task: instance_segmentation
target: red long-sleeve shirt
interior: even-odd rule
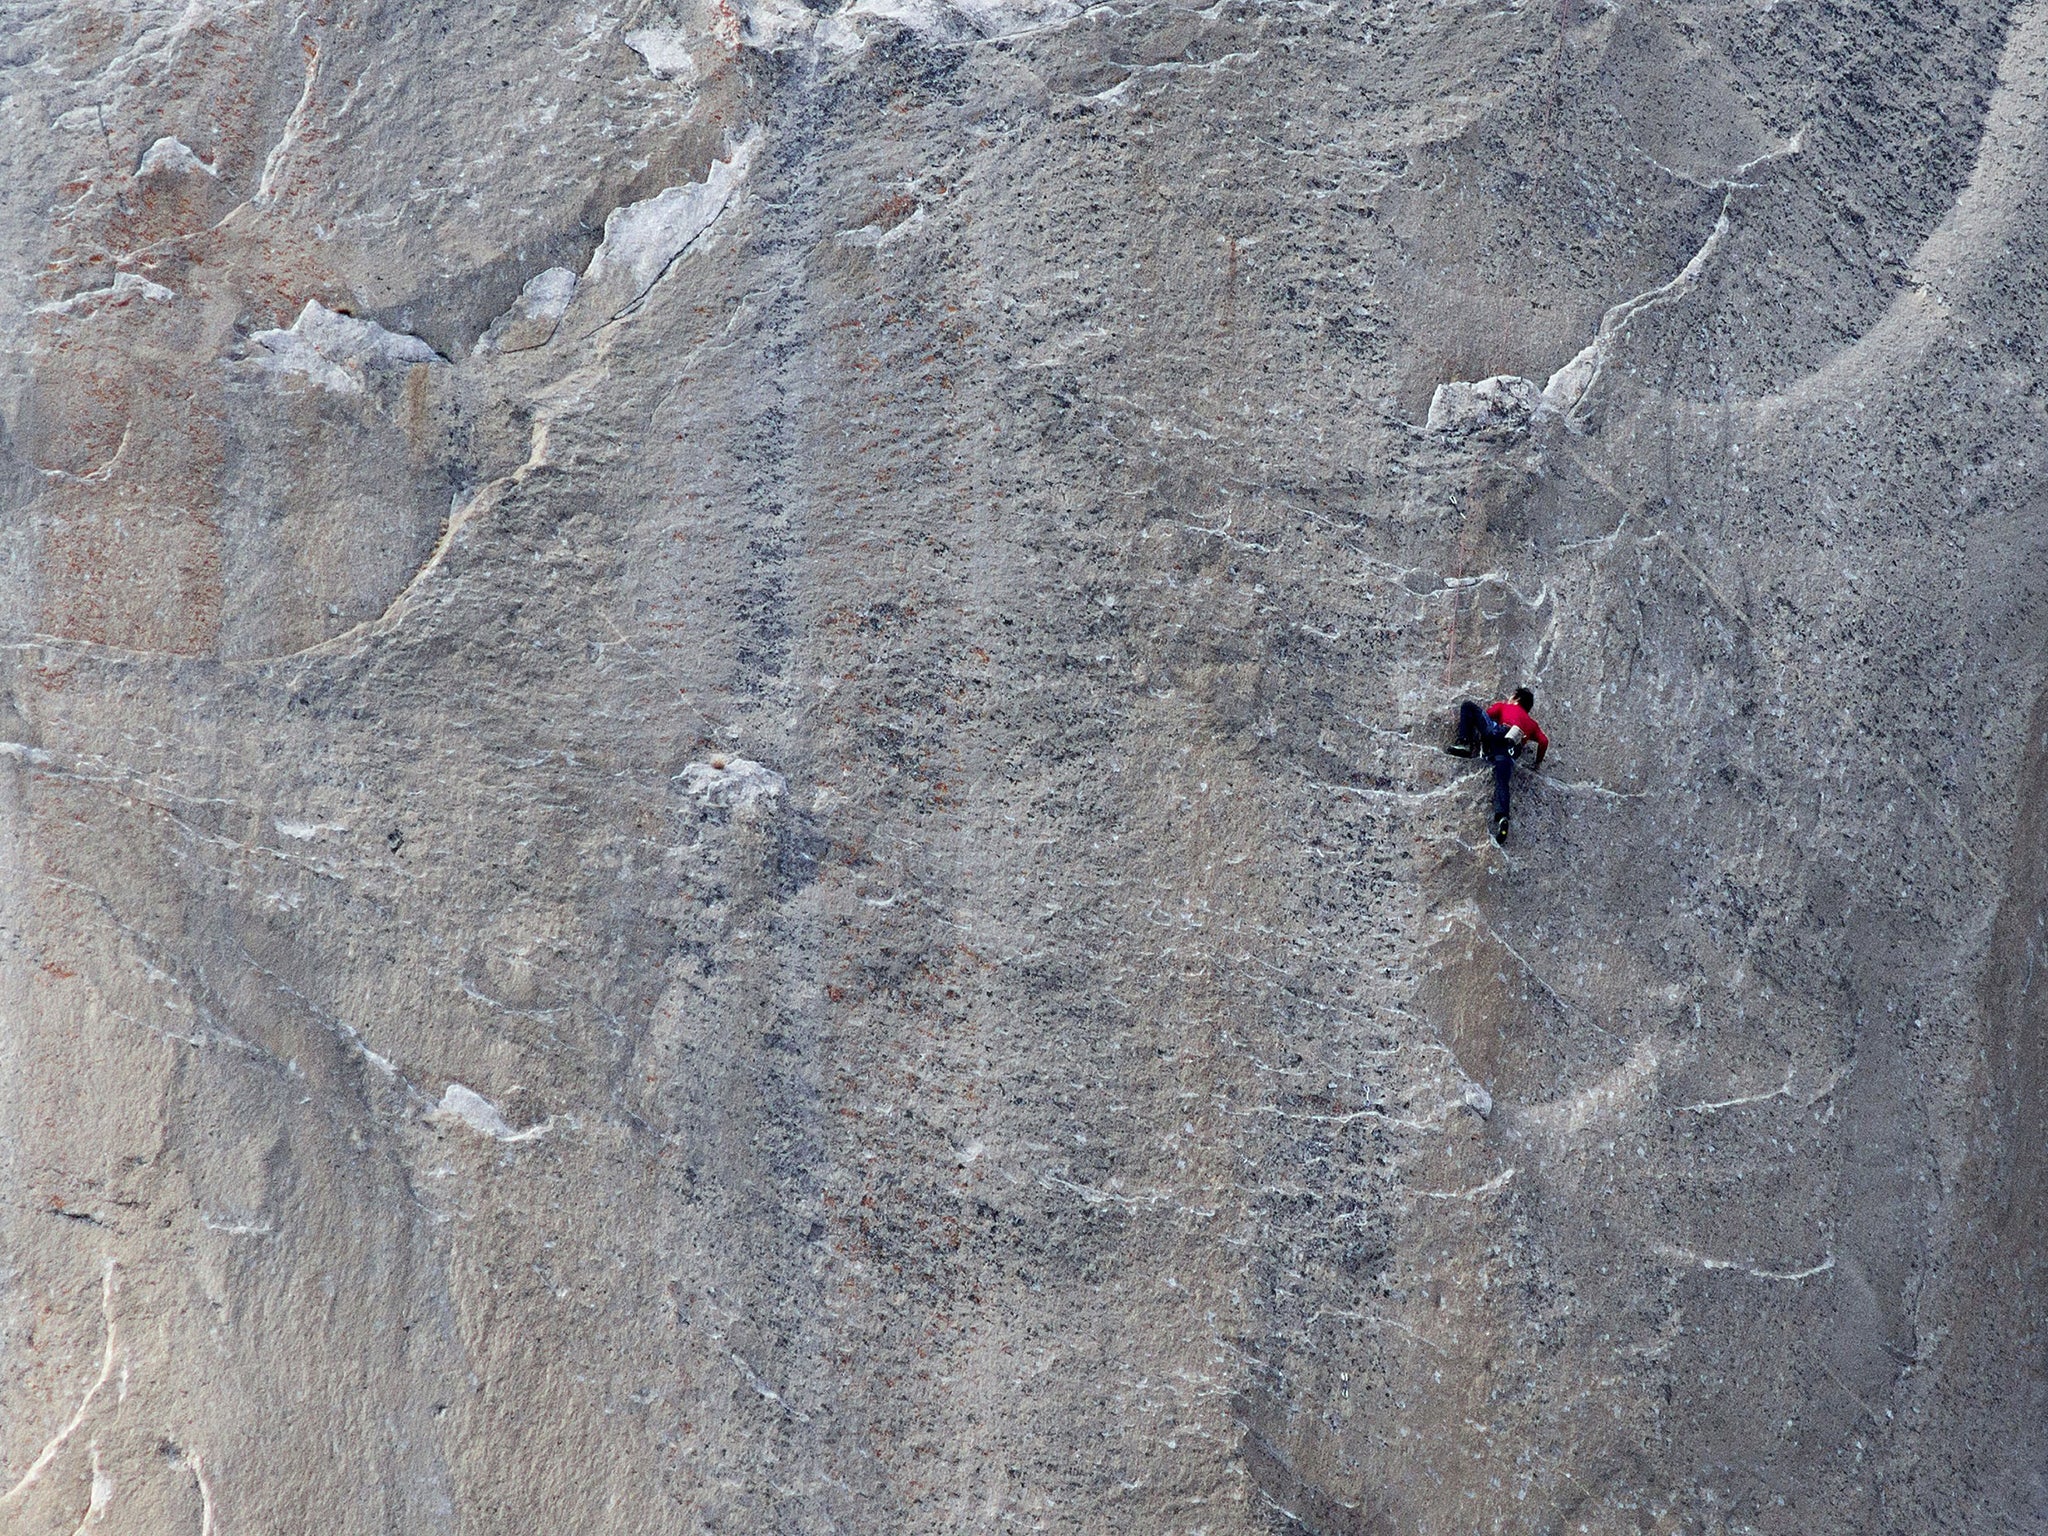
[[[1547,736],[1531,715],[1512,699],[1495,702],[1487,706],[1486,712],[1489,717],[1504,727],[1519,727],[1527,737],[1537,743],[1540,752],[1547,753],[1548,743]]]

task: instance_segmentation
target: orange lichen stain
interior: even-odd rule
[[[902,192],[888,198],[877,207],[867,221],[886,230],[892,229],[909,217],[919,206],[917,198],[909,193]]]
[[[103,481],[60,483],[47,491],[39,506],[42,537],[36,561],[41,597],[38,628],[51,635],[127,648],[193,654],[209,650],[217,642],[223,597],[219,524],[211,514],[219,477],[219,445],[201,424],[122,456]]]

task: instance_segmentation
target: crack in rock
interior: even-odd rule
[[[632,309],[721,214],[747,174],[762,137],[758,129],[731,148],[727,159],[713,162],[704,182],[667,188],[655,197],[615,208],[606,219],[603,237],[585,273],[584,284],[593,288],[624,276],[631,294],[613,315],[615,319]]]

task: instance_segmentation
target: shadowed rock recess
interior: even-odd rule
[[[2048,900],[2048,0],[1769,0],[1739,5],[929,0],[510,3],[25,0],[0,18],[0,1528],[18,1533],[1432,1533],[2038,1533],[2048,1528],[2048,1064],[2038,977]],[[1483,835],[1488,776],[1440,753],[1457,703],[1529,682],[1556,746],[1499,849]]]

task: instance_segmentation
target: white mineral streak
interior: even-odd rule
[[[345,823],[302,820],[277,819],[272,823],[280,835],[295,841],[309,841],[328,833],[345,832],[347,828]]]
[[[479,356],[501,351],[524,350],[547,343],[573,300],[579,284],[575,272],[559,267],[544,270],[526,283],[514,304],[491,323],[472,349]]]
[[[154,141],[142,157],[137,170],[137,176],[145,176],[160,170],[175,174],[195,170],[216,178],[218,174],[216,164],[204,161],[183,141],[175,137],[165,136]]]
[[[900,241],[913,238],[921,231],[926,222],[925,210],[920,206],[899,223],[886,227],[878,223],[871,223],[858,228],[839,232],[835,238],[843,245],[876,249],[884,249]]]
[[[298,149],[316,110],[321,49],[318,31],[309,31],[300,39],[299,50],[303,60],[303,78],[298,99],[285,121],[282,132],[266,156],[253,200],[258,205],[269,204],[279,197],[294,154]],[[190,9],[202,8],[194,1]]]
[[[308,301],[291,328],[259,331],[248,337],[248,357],[267,371],[300,374],[321,388],[342,394],[362,393],[365,372],[446,361],[418,337],[392,332],[375,323],[329,310],[316,301]]]
[[[114,1379],[119,1357],[119,1334],[114,1313],[119,1266],[116,1260],[103,1260],[99,1291],[103,1339],[98,1373],[84,1392],[72,1414],[46,1442],[15,1483],[4,1493],[0,1493],[0,1511],[19,1506],[85,1422],[103,1391]]]
[[[1736,192],[1756,189],[1747,179],[1768,164],[1797,155],[1805,145],[1803,129],[1780,148],[1741,165],[1708,186],[1723,193],[1716,220],[1703,244],[1672,279],[1606,309],[1592,341],[1540,385],[1524,377],[1501,375],[1474,382],[1451,382],[1438,387],[1429,404],[1427,430],[1452,433],[1484,429],[1514,429],[1525,425],[1540,411],[1554,412],[1571,421],[1588,400],[1621,337],[1639,315],[1658,306],[1675,303],[1693,292],[1728,233]]]
[[[684,783],[687,792],[707,804],[723,809],[744,809],[780,796],[786,788],[786,781],[782,775],[759,763],[741,756],[688,764],[678,776]]]
[[[622,41],[641,56],[649,70],[656,75],[688,84],[696,78],[697,70],[688,34],[673,30],[645,28],[623,34]]]
[[[757,131],[730,148],[727,159],[713,161],[704,182],[668,188],[654,197],[615,209],[606,219],[603,237],[586,273],[585,282],[593,287],[622,275],[628,283],[631,299],[641,298],[666,269],[717,219],[746,176],[761,139]]]
[[[738,41],[751,48],[770,53],[796,50],[814,39],[840,56],[858,52],[867,46],[871,27],[882,34],[898,27],[935,44],[955,44],[1015,38],[1068,23],[1083,12],[1076,0],[854,0],[827,14],[814,11],[795,0],[738,0]]]
[[[199,1536],[215,1536],[215,1506],[212,1486],[205,1470],[203,1457],[195,1454],[191,1459],[191,1465],[201,1506],[201,1515]]]
[[[68,315],[96,309],[106,302],[137,298],[157,302],[173,301],[178,295],[171,289],[134,273],[125,271],[117,274],[108,286],[84,291],[61,301],[54,301],[33,307],[33,313],[51,315]]]
[[[1691,294],[1729,233],[1731,212],[1738,192],[1756,190],[1746,179],[1768,164],[1798,155],[1805,145],[1804,128],[1778,149],[1743,164],[1710,185],[1723,193],[1714,224],[1703,243],[1675,276],[1664,283],[1606,309],[1593,340],[1547,380],[1542,391],[1542,405],[1570,419],[1585,405],[1622,336],[1640,315],[1659,306],[1675,303]]]
[[[990,40],[1020,36],[1069,21],[1080,14],[1083,8],[1076,0],[950,0],[951,7],[965,17],[982,37]]]
[[[1658,1258],[1677,1264],[1694,1266],[1707,1271],[1735,1271],[1751,1278],[1770,1281],[1795,1282],[1815,1278],[1833,1269],[1836,1262],[1832,1254],[1825,1254],[1812,1264],[1794,1268],[1774,1268],[1761,1266],[1750,1260],[1702,1255],[1682,1246],[1665,1243],[1652,1244],[1651,1250]]]
[[[1725,192],[1717,218],[1706,240],[1678,274],[1664,284],[1630,298],[1606,311],[1593,341],[1549,377],[1542,390],[1542,404],[1568,418],[1587,401],[1618,341],[1638,315],[1654,306],[1679,299],[1690,293],[1730,229],[1729,215],[1735,193]]]
[[[742,0],[737,9],[740,19],[740,40],[745,46],[766,52],[779,52],[794,48],[809,38],[820,19],[819,15],[797,0]]]
[[[516,1143],[537,1140],[552,1128],[552,1119],[523,1130],[514,1130],[496,1105],[461,1083],[451,1081],[446,1087],[439,1103],[429,1114],[429,1120],[458,1122],[478,1134],[499,1142]]]
[[[1477,430],[1513,429],[1525,425],[1543,402],[1543,389],[1529,379],[1513,376],[1496,376],[1474,382],[1451,382],[1437,387],[1433,394],[1425,423],[1429,431],[1453,433]]]

